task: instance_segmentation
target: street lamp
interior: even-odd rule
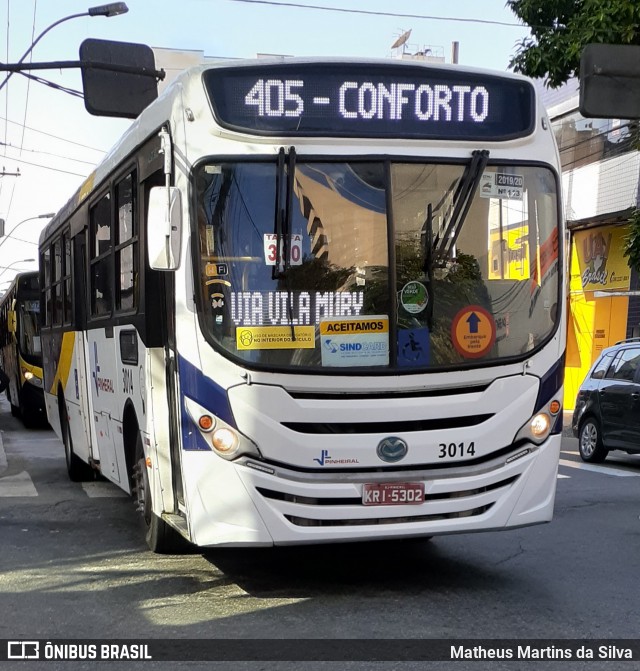
[[[29,259],[24,259],[15,261],[10,264],[7,266],[0,266],[0,270],[1,268],[2,270],[0,273],[0,277],[8,270],[12,268],[14,265],[24,263],[28,263],[35,262],[35,258],[27,258]]]
[[[90,8],[85,12],[69,15],[53,23],[44,30],[40,34],[33,42],[17,63],[19,65],[23,62],[43,36],[56,26],[66,21],[76,18],[86,16],[101,16],[110,17],[119,15],[128,12],[128,8],[125,2],[116,2]],[[0,90],[4,87],[10,78],[14,73],[10,71],[0,85]]]
[[[18,227],[27,222],[32,220],[45,218],[50,220],[56,213],[44,213],[27,218],[19,222],[11,231],[4,236],[4,239],[0,240],[0,247],[5,243],[8,238],[13,237],[13,235],[18,228]]]

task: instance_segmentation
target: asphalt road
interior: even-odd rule
[[[388,639],[473,639],[530,641],[534,639],[632,639],[638,644],[638,577],[640,570],[640,457],[612,454],[603,466],[584,465],[578,457],[576,439],[564,437],[553,523],[504,532],[438,537],[431,540],[292,548],[215,550],[181,556],[160,556],[147,552],[131,500],[108,482],[72,483],[66,477],[62,446],[51,430],[25,430],[0,401],[0,609],[0,639],[103,639],[180,639],[317,639],[331,641],[347,638],[371,641],[373,648]],[[450,662],[370,661],[319,662],[267,661],[190,664],[183,668],[268,669],[540,669],[640,668],[640,662],[578,661],[567,662],[463,661]],[[98,668],[182,668],[179,663],[104,662]],[[30,662],[28,668],[95,668],[95,663],[79,662]],[[2,668],[27,668],[23,662],[2,663]]]

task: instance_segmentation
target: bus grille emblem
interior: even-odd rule
[[[408,446],[406,442],[400,438],[391,436],[384,439],[378,444],[376,452],[380,459],[386,462],[393,463],[401,460],[408,454]]]

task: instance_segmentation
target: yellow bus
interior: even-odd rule
[[[17,274],[9,288],[0,300],[0,366],[9,379],[6,394],[11,406],[12,415],[21,418],[27,428],[47,424],[43,388],[42,352],[40,333],[40,292],[38,271]]]

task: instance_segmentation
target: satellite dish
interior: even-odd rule
[[[391,47],[393,49],[398,48],[403,45],[407,42],[409,38],[411,33],[411,29],[402,34],[394,43]]]

